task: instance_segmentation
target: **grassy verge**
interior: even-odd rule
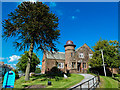
[[[40,84],[38,85],[43,85],[47,87],[45,88],[68,88],[78,83],[82,80],[84,79],[84,77],[80,75],[76,74],[71,74],[71,76],[66,79],[63,77],[59,77],[58,76],[59,80],[54,79],[56,78],[50,79],[47,78],[46,80],[46,77],[41,75],[42,76],[32,77],[31,77],[29,81],[25,81],[24,79],[25,77],[24,76],[17,80],[16,80],[15,84],[15,88],[24,88],[26,86],[36,85]],[[47,85],[48,81],[51,81],[52,83],[52,85],[50,86]]]
[[[111,78],[113,77],[110,77],[100,76],[100,80],[101,80],[100,84],[100,88],[118,88],[118,81],[117,81],[113,79]]]

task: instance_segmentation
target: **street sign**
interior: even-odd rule
[[[5,74],[3,84],[3,88],[14,88],[15,77],[15,73],[13,71],[9,71]]]

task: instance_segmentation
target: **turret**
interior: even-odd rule
[[[75,46],[73,42],[74,41],[69,40],[66,42],[66,45],[64,45],[65,49],[65,71],[68,70],[72,69],[71,68],[72,62],[71,63],[72,57],[74,57],[76,44]]]

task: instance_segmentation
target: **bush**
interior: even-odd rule
[[[41,73],[41,69],[40,68],[36,68],[35,73]]]
[[[16,69],[11,70],[15,73],[15,79],[18,79],[19,77],[18,70]]]
[[[69,77],[71,76],[71,75],[68,69],[66,74],[68,78]]]
[[[18,79],[19,77],[18,73],[15,74],[15,79]]]
[[[96,71],[100,74],[98,75],[103,75],[104,77],[104,71],[103,66],[99,66],[101,67],[94,67],[89,69],[90,72],[95,71]],[[107,68],[106,69],[106,75],[108,76],[112,76],[112,75],[111,71]]]
[[[55,76],[63,77],[63,72],[59,69],[57,67],[53,67],[51,70],[46,72],[47,76],[49,76],[55,78]]]
[[[120,74],[114,74],[114,77],[120,77]]]
[[[88,73],[90,73],[90,69],[88,67],[87,72]]]

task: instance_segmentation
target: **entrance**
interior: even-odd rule
[[[81,72],[81,63],[79,61],[77,64],[77,71],[80,72]]]

